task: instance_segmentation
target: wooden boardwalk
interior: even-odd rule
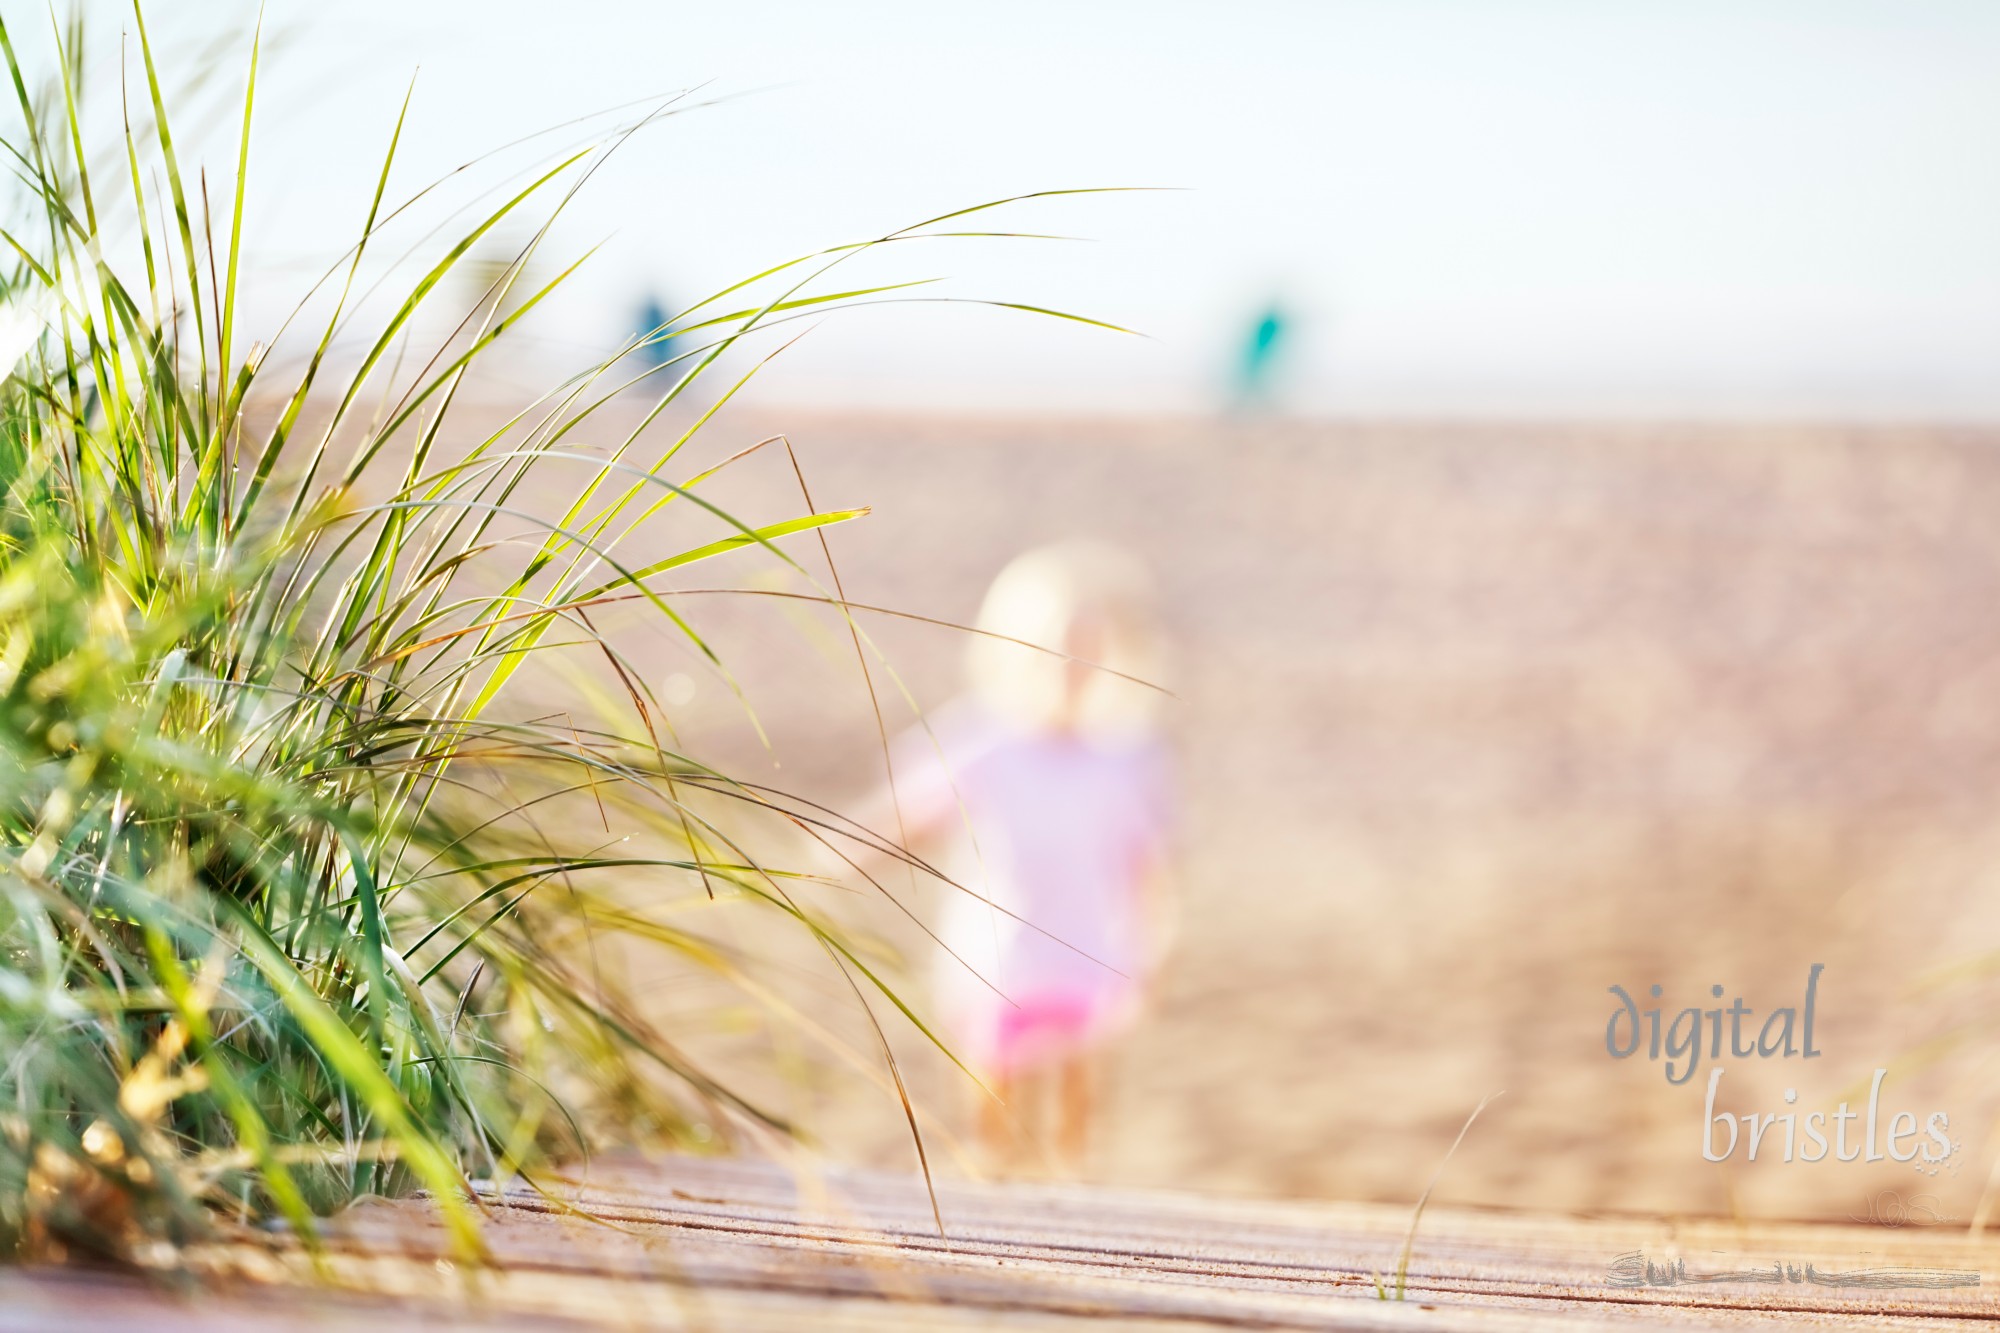
[[[2000,1317],[2000,1244],[1975,1242],[1960,1229],[1671,1222],[1435,1209],[1424,1215],[1402,1302],[1378,1299],[1376,1274],[1392,1283],[1408,1211],[1376,1205],[1278,1203],[1060,1186],[943,1184],[939,1192],[948,1235],[939,1237],[920,1182],[845,1170],[805,1176],[765,1162],[679,1159],[653,1163],[601,1163],[559,1203],[519,1188],[494,1199],[486,1232],[496,1266],[474,1273],[452,1262],[443,1232],[421,1201],[365,1204],[340,1218],[329,1241],[330,1286],[311,1283],[303,1256],[283,1245],[222,1247],[201,1257],[225,1276],[195,1291],[177,1291],[118,1276],[77,1271],[0,1273],[0,1330],[356,1328],[1018,1329],[1127,1328],[1429,1329],[1826,1327],[1953,1328]]]

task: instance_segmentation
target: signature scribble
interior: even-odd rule
[[[1852,1221],[1892,1228],[1936,1225],[1956,1220],[1939,1212],[1937,1196],[1922,1194],[1905,1199],[1894,1189],[1884,1189],[1868,1197],[1865,1215],[1849,1214]]]
[[[1792,1284],[1839,1288],[1895,1289],[1900,1288],[1944,1289],[1979,1286],[1982,1280],[1978,1271],[1901,1267],[1864,1268],[1837,1272],[1821,1270],[1810,1261],[1802,1265],[1778,1260],[1762,1266],[1735,1270],[1689,1271],[1683,1259],[1657,1263],[1646,1258],[1641,1250],[1618,1255],[1607,1268],[1607,1284],[1616,1287],[1667,1287],[1735,1283],[1777,1285]]]

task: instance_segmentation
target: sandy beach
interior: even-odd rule
[[[785,429],[819,508],[874,507],[828,536],[849,597],[962,624],[1005,559],[1040,541],[1091,533],[1134,548],[1157,571],[1172,643],[1168,718],[1181,771],[1181,940],[1151,1014],[1113,1060],[1111,1107],[1087,1174],[1103,1181],[1308,1197],[1413,1199],[1473,1104],[1505,1091],[1450,1165],[1439,1198],[1521,1206],[1843,1218],[1867,1215],[1883,1189],[1963,1220],[1982,1188],[1995,1100],[1984,1056],[1935,1044],[1981,1014],[1991,990],[1975,978],[1926,987],[1934,970],[1995,949],[2000,843],[1990,811],[2000,769],[2000,454],[1980,432],[1826,428],[955,419],[792,415],[725,419],[705,431],[689,469]],[[711,597],[682,603],[735,672],[770,742],[684,647],[639,648],[687,703],[675,721],[690,751],[813,798],[850,805],[880,782],[879,740],[850,646],[837,622],[775,599]],[[1961,1152],[1935,1177],[1892,1164],[1700,1160],[1705,1076],[1671,1085],[1660,1062],[1606,1054],[1614,987],[1662,986],[1668,1019],[1683,1006],[1794,1007],[1816,962],[1819,1059],[1728,1061],[1723,1100],[1737,1114],[1834,1105],[1889,1067],[1885,1108],[1944,1109]],[[812,1122],[836,1154],[890,1167],[914,1162],[894,1099],[830,1068],[806,1079]],[[917,702],[934,708],[957,689],[958,635],[873,616],[865,625]],[[711,499],[760,522],[801,512],[792,466],[773,445],[711,482]],[[922,1102],[962,1127],[965,1083],[900,1019],[891,1034]],[[788,587],[753,550],[728,570],[740,586]],[[882,913],[885,941],[920,972],[924,941]],[[714,997],[663,977],[659,1003],[699,1008]],[[883,681],[893,730],[911,715]],[[820,571],[810,535],[787,548]]]

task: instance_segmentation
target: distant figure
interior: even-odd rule
[[[649,294],[639,309],[633,337],[640,342],[634,353],[649,370],[666,365],[676,354],[672,340],[666,336],[666,326],[672,317],[657,294]]]
[[[954,1052],[988,1081],[1005,1109],[982,1098],[981,1136],[996,1165],[1016,1165],[1022,1145],[1008,1122],[1011,1112],[1034,1146],[1052,1142],[1066,1168],[1078,1168],[1086,1150],[1099,1079],[1095,1056],[1132,1022],[1165,949],[1168,919],[1164,891],[1170,816],[1166,750],[1152,723],[1158,692],[1111,673],[1151,680],[1158,656],[1148,577],[1134,559],[1108,546],[1080,541],[1030,551],[1007,565],[987,593],[977,624],[987,634],[968,643],[969,693],[935,715],[930,733],[914,732],[902,742],[896,785],[905,830],[913,843],[946,843],[940,869],[954,881],[938,926],[935,997]],[[1043,1129],[1053,1100],[1053,1135]]]
[[[1275,303],[1266,308],[1254,321],[1243,344],[1235,372],[1234,399],[1239,407],[1253,406],[1267,400],[1271,391],[1270,387],[1289,325],[1285,312]]]

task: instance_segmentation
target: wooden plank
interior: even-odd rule
[[[1376,1276],[1392,1284],[1408,1211],[1377,1205],[1272,1202],[1071,1186],[940,1183],[946,1235],[939,1237],[920,1181],[877,1173],[806,1169],[748,1160],[604,1161],[548,1198],[519,1185],[489,1196],[494,1270],[472,1273],[451,1262],[444,1234],[422,1201],[363,1204],[334,1224],[326,1263],[331,1286],[313,1287],[307,1260],[289,1244],[216,1246],[195,1256],[218,1284],[197,1301],[100,1275],[14,1273],[0,1280],[0,1329],[311,1327],[609,1327],[839,1329],[1151,1327],[1471,1329],[1812,1326],[1956,1328],[2000,1315],[1993,1288],[2000,1251],[1957,1230],[1603,1218],[1437,1209],[1423,1218],[1402,1302],[1378,1299]],[[1625,1286],[1636,1255],[1653,1262],[1652,1282]],[[1890,1287],[1842,1285],[1869,1271]]]

